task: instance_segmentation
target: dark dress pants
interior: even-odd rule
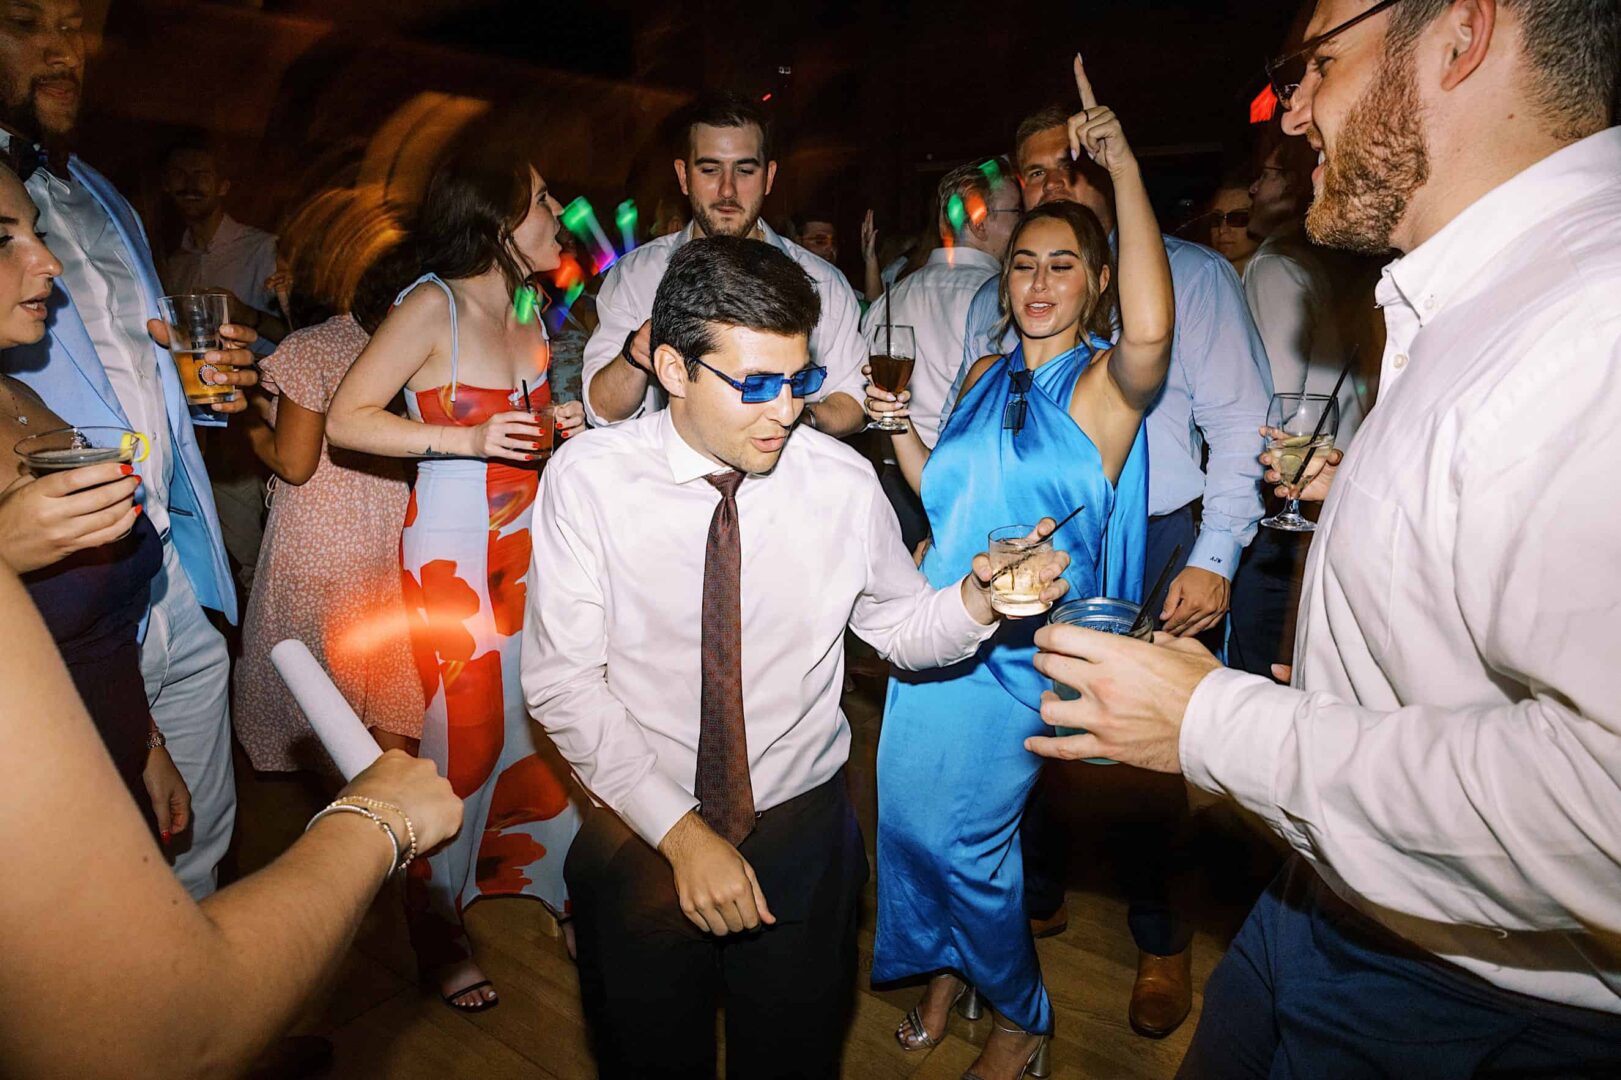
[[[1185,917],[1183,893],[1191,825],[1184,781],[1179,775],[1144,772],[1135,779],[1140,798],[1108,821],[1108,848],[1128,901],[1128,924],[1138,949],[1165,957],[1182,952],[1190,943],[1193,929]],[[1054,798],[1075,797],[1084,792],[1085,770],[1128,767],[1046,762],[1029,799],[1021,828],[1026,888],[1026,909],[1031,918],[1049,918],[1063,903],[1067,870],[1069,832],[1052,806]],[[1184,566],[1196,535],[1191,506],[1149,520],[1145,578],[1156,576],[1178,543],[1183,547],[1178,562]]]
[[[918,495],[911,488],[898,465],[886,462],[882,467],[880,474],[881,485],[895,513],[901,528],[903,541],[908,551],[912,552],[930,533],[930,526],[925,509]]]
[[[1621,1076],[1621,1015],[1557,1004],[1504,990],[1414,947],[1359,913],[1333,893],[1301,857],[1294,857],[1263,894],[1206,985],[1200,1021],[1178,1075],[1183,1080],[1341,1080],[1505,1078],[1610,1078]]]
[[[776,924],[751,933],[717,938],[700,930],[681,913],[670,864],[607,810],[590,812],[566,859],[565,874],[575,914],[581,993],[600,1073],[604,1080],[713,1080],[716,1074],[715,1010],[724,1006],[727,1080],[832,1080],[838,1076],[840,1055],[856,989],[856,941],[860,896],[869,869],[843,771],[829,782],[763,813],[739,850],[753,868]]]
[[[1288,532],[1261,527],[1251,545],[1244,552],[1234,581],[1227,662],[1230,667],[1270,678],[1273,663],[1292,663],[1297,611],[1304,570],[1312,534]]]

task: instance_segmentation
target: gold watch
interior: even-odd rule
[[[146,742],[146,747],[150,750],[166,747],[166,739],[162,732],[154,728],[148,731]]]

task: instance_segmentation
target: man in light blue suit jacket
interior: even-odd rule
[[[84,58],[82,23],[76,2],[47,0],[31,21],[0,23],[0,145],[42,146],[45,164],[23,178],[51,247],[65,267],[49,302],[48,334],[41,342],[0,353],[0,368],[32,386],[56,413],[76,425],[113,425],[146,432],[153,448],[141,469],[141,503],[164,539],[164,566],[153,583],[151,605],[141,626],[141,662],[152,715],[191,794],[188,825],[169,841],[177,876],[198,899],[214,891],[217,865],[230,841],[235,808],[228,709],[230,664],[223,639],[203,612],[209,607],[234,624],[238,602],[206,473],[192,424],[224,424],[218,413],[242,409],[242,399],[194,413],[183,393],[156,306],[161,289],[143,228],[129,203],[96,171],[61,150],[77,119]],[[257,381],[251,369],[220,375],[215,381],[245,386]],[[223,363],[247,367],[253,360],[246,347],[224,352]],[[253,342],[253,332],[230,326],[224,335],[243,347]]]

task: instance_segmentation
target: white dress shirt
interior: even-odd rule
[[[1559,1002],[1621,1013],[1621,509],[1615,463],[1621,460],[1621,128],[1612,128],[1553,154],[1481,198],[1425,243],[1386,268],[1377,294],[1389,327],[1379,397],[1335,480],[1309,557],[1297,638],[1293,689],[1227,669],[1205,678],[1188,706],[1180,741],[1184,771],[1200,787],[1230,795],[1256,812],[1315,865],[1339,895],[1400,935],[1504,988]]]
[[[966,245],[933,250],[922,268],[894,285],[869,309],[861,324],[870,352],[880,352],[887,311],[893,303],[893,323],[913,326],[916,338],[916,361],[909,385],[912,395],[909,413],[923,443],[932,449],[937,439],[942,409],[953,383],[962,357],[969,306],[980,287],[999,273],[1001,264],[995,257]]]
[[[523,644],[522,679],[528,707],[592,791],[655,847],[676,821],[695,807],[694,778],[700,723],[702,593],[707,537],[720,494],[704,479],[718,467],[687,444],[665,413],[578,435],[553,457],[542,476],[532,522],[533,560]],[[896,519],[867,460],[819,431],[799,429],[790,436],[773,473],[746,477],[737,493],[741,553],[742,681],[748,754],[755,808],[762,812],[830,780],[848,758],[850,731],[840,709],[846,626],[903,669],[941,667],[971,656],[993,630],[968,616],[958,586],[932,591],[903,546]]]
[[[651,317],[655,293],[676,250],[693,239],[695,225],[689,224],[684,230],[654,239],[624,256],[608,273],[596,298],[598,325],[585,346],[582,376],[585,410],[593,427],[611,424],[596,412],[591,399],[591,382],[622,350],[628,337]],[[809,400],[820,401],[835,392],[844,392],[858,402],[863,399],[865,382],[860,370],[866,361],[866,347],[859,330],[860,311],[848,280],[837,268],[802,247],[779,236],[763,220],[758,223],[762,239],[788,254],[812,278],[821,301],[820,319],[809,338],[811,359],[829,370],[822,389]],[[643,403],[630,417],[665,408],[665,394],[651,377]]]
[[[276,236],[240,222],[226,214],[211,240],[204,244],[196,240],[190,228],[185,230],[179,248],[168,258],[165,275],[167,287],[174,292],[191,292],[213,287],[227,288],[243,302],[263,312],[276,312],[276,296],[264,283],[276,270]]]
[[[143,484],[142,508],[160,534],[166,535],[169,523],[168,492],[175,452],[170,440],[166,398],[147,326],[147,309],[139,281],[110,217],[83,184],[69,183],[40,168],[25,185],[40,213],[39,230],[47,234],[47,244],[63,265],[61,282],[74,302],[119,403],[134,428],[150,437],[149,457],[141,469]]]
[[[1340,320],[1333,268],[1321,250],[1313,247],[1298,226],[1266,238],[1254,253],[1242,274],[1245,293],[1269,360],[1275,393],[1330,393],[1334,388],[1349,348]],[[1335,443],[1341,448],[1348,447],[1365,414],[1354,370],[1339,390],[1340,416]]]

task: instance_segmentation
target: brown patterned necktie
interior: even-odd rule
[[[741,667],[740,543],[736,492],[745,474],[734,471],[705,477],[723,496],[712,515],[705,553],[701,641],[702,669],[700,725],[695,782],[701,817],[734,847],[754,829],[755,814],[744,721]]]

